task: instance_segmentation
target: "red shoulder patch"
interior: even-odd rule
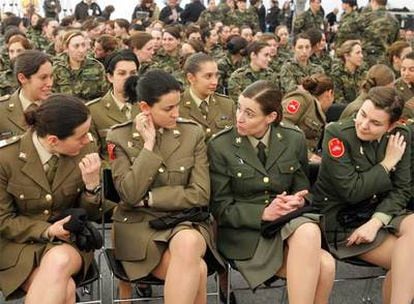
[[[344,144],[343,143],[340,139],[336,138],[332,138],[328,143],[328,147],[330,155],[336,158],[339,158],[343,156],[345,152]]]
[[[286,111],[291,114],[296,114],[298,111],[300,107],[300,103],[296,100],[292,100],[287,104],[286,109]]]
[[[111,143],[107,143],[107,149],[109,156],[109,160],[111,160],[111,161],[116,159],[115,150],[115,146],[116,148],[115,144]]]

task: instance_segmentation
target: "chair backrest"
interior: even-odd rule
[[[120,197],[114,185],[112,177],[112,172],[110,168],[104,168],[102,173],[103,187],[102,191],[103,191],[104,198],[113,202],[118,203],[120,202]]]

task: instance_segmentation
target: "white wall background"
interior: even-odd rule
[[[95,0],[100,5],[102,9],[107,5],[111,4],[115,7],[115,11],[112,15],[112,19],[115,18],[125,18],[129,20],[131,16],[133,9],[138,2],[139,4],[139,0]],[[13,12],[18,13],[18,9],[20,6],[20,0],[0,0],[0,9],[3,11],[10,11],[13,7]],[[405,6],[414,12],[414,0],[388,0],[389,6],[390,8],[401,7]],[[336,7],[341,9],[341,0],[323,0],[322,3],[326,13],[328,13]],[[68,14],[72,8],[73,11],[75,6],[81,0],[61,0],[62,8],[67,10]],[[156,1],[161,9],[164,6],[165,0],[156,0]],[[365,5],[369,0],[358,0],[359,6]],[[41,15],[43,11],[41,7],[42,0],[33,1],[39,3]],[[181,0],[182,6],[183,6],[191,0]],[[263,0],[267,7],[269,0]],[[285,0],[279,0],[280,6]],[[204,0],[205,4],[208,1]]]

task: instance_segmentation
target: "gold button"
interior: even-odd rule
[[[98,210],[101,212],[104,210],[100,207]]]
[[[123,222],[127,222],[128,218],[126,216],[124,219],[123,217]]]
[[[81,192],[81,189],[79,188],[78,187],[76,191],[79,193]]]
[[[264,192],[266,196],[267,195],[268,195],[269,192],[267,190]]]
[[[290,171],[293,171],[294,169],[294,167],[292,165],[290,168]]]
[[[24,194],[20,194],[19,197],[19,199],[23,200],[25,198]]]
[[[269,183],[270,180],[269,177],[264,177],[263,180],[264,183]]]
[[[242,177],[242,173],[240,172],[238,172],[237,175],[237,177]]]
[[[45,198],[47,202],[51,202],[52,200],[52,195],[50,194],[46,194]]]
[[[49,215],[49,210],[45,209],[43,212],[44,215]]]
[[[164,173],[165,169],[164,171],[164,168],[160,167],[158,170],[159,173]]]
[[[184,171],[185,169],[184,165],[183,167],[182,165],[180,168],[180,171]]]
[[[357,164],[356,169],[359,169],[361,167],[358,165]]]
[[[326,197],[325,196],[324,201],[328,201],[328,198]]]
[[[211,132],[211,129],[210,128],[206,128],[206,132],[209,133]]]
[[[265,202],[265,204],[268,204],[270,201],[266,199]]]

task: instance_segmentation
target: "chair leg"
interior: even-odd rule
[[[216,303],[219,304],[220,304],[220,286],[219,275],[217,271],[215,275],[216,285],[216,293],[217,291],[216,299]]]
[[[372,288],[374,281],[373,279],[370,279],[366,281],[365,286],[363,291],[362,302],[365,303],[369,304],[372,303],[372,300],[370,295],[371,293]]]
[[[231,284],[231,271],[232,269],[229,263],[227,266],[227,303],[225,304],[230,304]]]

